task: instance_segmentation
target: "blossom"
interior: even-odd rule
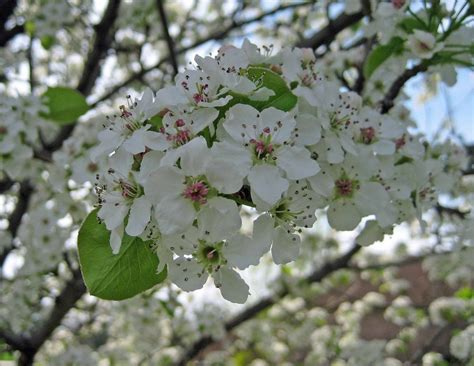
[[[128,221],[124,231],[131,236],[139,236],[144,230],[149,221],[151,212],[151,205],[147,198],[143,195],[143,189],[137,182],[135,174],[129,174],[129,170],[133,162],[133,157],[123,149],[119,149],[109,160],[111,166],[106,177],[108,184],[105,186],[97,186],[101,207],[98,212],[98,217],[104,221],[107,229],[111,231],[110,242],[111,247],[114,254],[119,253],[124,230],[124,220],[128,214]]]
[[[337,87],[332,84],[326,84],[318,87],[314,90],[317,102],[317,108],[315,111],[323,129],[321,136],[321,143],[312,149],[321,158],[333,164],[337,164],[343,162],[346,151],[354,156],[358,154],[353,138],[354,130],[355,126],[353,121],[357,121],[357,116],[361,103],[361,99],[357,94],[350,92],[340,93]]]
[[[272,107],[265,109],[261,112],[248,105],[238,104],[229,109],[223,127],[229,138],[225,141],[217,145],[217,149],[234,156],[235,161],[239,161],[239,167],[246,175],[252,190],[252,197],[256,196],[269,204],[275,204],[289,187],[289,180],[295,180],[305,178],[316,174],[319,170],[318,164],[311,158],[310,153],[305,147],[294,144],[291,139],[296,125],[294,118],[288,113]]]
[[[161,232],[166,235],[185,231],[193,222],[197,213],[203,206],[217,204],[220,210],[227,205],[219,204],[225,201],[234,202],[218,196],[219,193],[229,194],[237,192],[242,185],[243,177],[236,164],[214,156],[208,148],[204,138],[200,137],[188,143],[180,158],[180,168],[173,166],[162,166],[149,176],[144,185],[145,196],[154,205],[154,214]],[[227,210],[223,209],[222,214]]]
[[[437,42],[435,37],[430,33],[416,29],[415,28],[413,34],[409,35],[407,43],[411,51],[416,56],[423,59],[428,59],[432,58],[434,54],[440,51],[444,46],[443,42]]]
[[[100,144],[92,149],[91,154],[92,161],[96,162],[99,156],[111,153],[123,145],[123,148],[131,154],[143,153],[148,148],[160,148],[159,138],[160,136],[156,131],[149,131],[152,126],[144,122],[158,112],[153,105],[153,91],[147,90],[140,99],[133,104],[130,101],[128,106],[121,105],[120,110],[120,115],[109,118],[109,124],[106,129],[100,132],[98,136]]]
[[[192,226],[184,233],[170,236],[163,236],[160,245],[175,253],[177,257],[167,262],[170,278],[177,286],[186,291],[191,291],[201,288],[206,282],[209,275],[213,277],[215,284],[220,290],[224,298],[230,301],[238,303],[244,303],[248,296],[248,286],[233,268],[234,264],[231,260],[232,256],[225,256],[224,246],[237,244],[228,244],[240,227],[240,215],[235,205],[224,214],[219,209],[210,206],[203,209],[197,217],[197,228]]]

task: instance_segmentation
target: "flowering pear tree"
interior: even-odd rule
[[[473,279],[471,202],[474,148],[453,126],[452,108],[446,96],[451,127],[443,125],[435,136],[424,135],[410,115],[406,84],[415,77],[426,85],[428,97],[456,84],[473,66],[473,4],[467,0],[452,3],[404,1],[289,2],[268,9],[259,2],[157,2],[33,1],[5,0],[0,17],[0,110],[1,268],[0,351],[22,365],[43,364],[185,364],[200,357],[210,364],[224,364],[393,365],[411,364],[438,365],[472,362]],[[370,246],[398,236],[401,229],[424,247],[413,256],[410,241],[386,257],[370,253]],[[403,272],[413,264],[430,292],[437,280],[448,286],[420,300],[416,296],[414,276]],[[376,340],[367,334],[370,316],[393,329]],[[221,295],[213,302],[191,299],[216,287]],[[230,332],[237,341],[231,347],[206,347],[228,339]],[[230,303],[246,305],[240,314],[222,309]],[[425,332],[435,333],[423,344]]]

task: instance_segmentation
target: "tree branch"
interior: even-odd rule
[[[267,17],[288,9],[312,4],[312,2],[303,2],[301,3],[294,3],[286,5],[281,5],[269,11],[249,19],[241,21],[232,20],[230,24],[223,29],[214,32],[203,38],[196,41],[192,44],[188,46],[175,49],[175,55],[177,56],[185,53],[210,41],[223,39],[225,37],[232,31],[242,27],[259,21]],[[119,84],[113,87],[106,93],[101,96],[89,106],[93,108],[111,97],[121,89],[152,71],[160,68],[164,64],[171,61],[169,56],[167,56],[150,67],[141,69],[141,70],[131,75]]]
[[[225,323],[225,328],[226,332],[229,332],[246,321],[251,319],[258,315],[262,311],[274,305],[282,298],[289,294],[288,288],[284,288],[273,296],[263,298],[258,302],[241,312]],[[348,252],[336,259],[327,263],[304,279],[303,282],[310,283],[319,282],[332,273],[340,269],[347,267],[352,258],[362,247],[356,244]],[[177,363],[180,366],[184,366],[201,352],[215,341],[209,336],[203,336],[191,346]]]
[[[34,348],[36,353],[43,344],[51,335],[54,331],[61,323],[64,317],[80,298],[85,294],[86,290],[80,270],[77,269],[72,271],[72,278],[67,283],[55,300],[55,304],[47,319],[37,328],[32,330],[30,340],[30,345]]]
[[[10,29],[6,29],[5,25],[7,22],[9,17],[13,14],[18,2],[17,0],[0,0],[0,10],[1,8],[0,17],[0,47],[5,47],[6,43],[18,34],[22,33],[24,30],[23,24],[19,25],[16,25]]]
[[[382,114],[386,113],[394,106],[394,102],[396,98],[407,81],[411,78],[417,75],[418,73],[426,71],[428,68],[428,63],[423,62],[410,69],[405,70],[405,72],[397,78],[391,86],[384,98],[384,99],[379,102],[380,106],[380,110]]]
[[[30,199],[33,192],[33,186],[27,181],[23,181],[20,185],[18,196],[18,201],[13,211],[9,217],[8,221],[9,221],[8,231],[9,231],[13,240],[16,236],[23,217],[27,211]],[[3,252],[0,255],[0,269],[2,268],[5,261],[7,257],[13,248],[14,248],[13,241],[9,247],[5,248]],[[1,272],[0,275],[1,278]]]
[[[101,21],[95,27],[95,39],[92,47],[89,53],[80,79],[76,90],[86,96],[90,94],[100,73],[101,65],[101,61],[105,56],[113,39],[114,35],[113,29],[116,18],[117,18],[121,0],[110,0],[105,10]],[[63,127],[52,141],[45,145],[44,151],[38,155],[42,156],[49,155],[60,148],[62,144],[72,133],[76,124],[74,123]]]
[[[347,28],[351,26],[361,20],[365,15],[363,11],[348,15],[344,13],[340,14],[337,18],[333,20],[329,20],[329,24],[311,37],[297,44],[297,47],[305,48],[309,48],[316,49],[322,45],[328,45],[334,40],[338,33]]]
[[[163,31],[168,48],[169,53],[168,57],[173,68],[174,75],[178,75],[178,64],[174,47],[174,42],[169,33],[169,29],[168,22],[165,9],[163,4],[164,0],[157,0],[156,4],[157,4],[158,11],[161,19]]]

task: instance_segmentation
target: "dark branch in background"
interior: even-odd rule
[[[341,31],[351,26],[361,20],[365,15],[363,11],[361,11],[350,15],[343,13],[333,20],[329,20],[328,25],[324,28],[311,37],[297,44],[297,47],[306,48],[311,48],[316,49],[323,45],[329,45]]]
[[[394,106],[394,102],[397,97],[407,81],[411,78],[417,75],[418,73],[426,71],[428,68],[428,64],[423,62],[410,69],[405,70],[405,72],[397,78],[391,86],[384,98],[380,103],[380,110],[382,114],[386,113]]]
[[[18,2],[17,0],[0,0],[0,47],[4,47],[7,43],[9,41],[14,37],[19,34],[24,32],[24,28],[23,24],[18,24],[14,26],[10,29],[6,29],[5,26],[9,17],[13,14]]]
[[[91,92],[100,73],[102,59],[105,57],[114,36],[114,23],[117,18],[120,5],[120,0],[110,0],[105,10],[101,21],[94,27],[95,31],[95,39],[86,61],[80,80],[76,89],[85,96],[88,96]],[[56,137],[52,141],[45,145],[45,152],[49,155],[60,148],[65,140],[71,135],[75,127],[75,123],[66,126],[61,129]]]
[[[263,298],[258,302],[241,312],[225,323],[225,329],[227,333],[229,332],[246,321],[253,318],[262,311],[274,305],[282,298],[289,294],[289,288],[284,288],[273,296]],[[356,244],[348,252],[334,260],[323,265],[320,269],[316,270],[301,281],[304,283],[311,284],[309,283],[319,282],[335,271],[347,267],[352,258],[362,247]],[[177,365],[184,366],[205,349],[215,342],[210,336],[204,336],[194,343],[191,347],[178,362]]]
[[[460,209],[456,208],[448,207],[441,205],[438,203],[435,207],[436,211],[441,215],[441,214],[445,214],[449,216],[453,216],[457,217],[461,219],[465,219],[466,217],[470,212],[469,210],[467,211],[461,211]]]
[[[23,217],[27,211],[30,199],[33,192],[33,186],[27,181],[23,181],[20,185],[18,196],[18,201],[16,204],[15,208],[11,214],[8,219],[9,223],[8,230],[12,237],[13,240],[17,234],[19,228]],[[14,248],[13,241],[10,246],[11,247],[4,248],[3,252],[0,255],[0,279],[1,277],[1,270],[6,259],[9,254]]]
[[[74,307],[76,303],[82,296],[86,292],[86,288],[82,280],[81,270],[77,269],[72,272],[72,278],[67,283],[55,300],[55,304],[47,319],[39,326],[31,331],[31,335],[28,340],[28,347],[22,351],[22,358],[31,362],[37,352],[54,331],[61,323],[63,319],[70,309]],[[27,362],[22,365],[29,365],[32,364]],[[20,357],[20,365],[22,360]]]
[[[80,271],[78,269],[72,271],[72,278],[67,281],[62,291],[55,299],[55,304],[45,321],[36,328],[31,331],[29,336],[22,336],[16,335],[4,330],[0,330],[0,339],[3,339],[7,345],[21,353],[18,365],[23,366],[32,365],[36,354],[44,343],[61,323],[64,317],[80,298],[85,293],[86,289],[83,283]]]
[[[175,49],[175,55],[177,56],[185,53],[208,42],[220,40],[226,37],[231,31],[259,21],[267,17],[288,9],[311,5],[313,2],[303,2],[301,3],[295,3],[279,6],[269,11],[249,19],[241,21],[231,20],[230,25],[221,30],[216,31],[205,37],[196,41],[191,45],[184,47]],[[170,57],[168,56],[159,61],[154,65],[150,67],[142,69],[136,73],[133,74],[119,84],[111,88],[108,92],[101,96],[94,102],[91,104],[91,108],[95,107],[102,102],[108,99],[124,87],[137,80],[138,80],[148,73],[159,68],[164,64],[170,61]]]
[[[163,31],[167,45],[169,53],[168,57],[173,68],[174,75],[178,75],[178,64],[174,47],[174,42],[169,33],[169,27],[165,9],[164,8],[164,0],[157,0],[157,6],[162,25]]]
[[[4,179],[0,181],[0,194],[1,194],[9,190],[15,183],[15,181],[11,180],[9,177],[5,177]]]

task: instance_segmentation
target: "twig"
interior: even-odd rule
[[[316,49],[322,45],[328,45],[334,40],[338,33],[356,23],[364,17],[365,13],[362,11],[350,15],[343,13],[333,20],[329,20],[328,25],[324,28],[311,37],[297,44],[297,47],[307,48],[311,48]]]
[[[18,197],[18,201],[15,208],[11,214],[8,219],[9,224],[8,229],[13,239],[11,245],[3,250],[3,251],[0,255],[0,269],[2,268],[5,261],[10,252],[14,249],[13,241],[17,233],[23,217],[27,211],[30,199],[33,192],[33,186],[27,181],[23,181],[20,186]]]
[[[391,86],[384,98],[379,102],[380,106],[380,110],[382,114],[386,113],[394,106],[394,102],[396,98],[407,81],[411,78],[417,75],[418,73],[426,71],[428,67],[427,63],[422,62],[410,69],[405,70],[405,72],[397,78]]]
[[[295,7],[310,5],[312,2],[305,2],[301,3],[295,3],[279,6],[269,11],[247,20],[239,21],[232,20],[230,25],[221,30],[216,31],[188,46],[175,49],[175,54],[178,56],[198,47],[210,41],[223,39],[225,37],[233,30],[259,21],[267,17],[290,8],[297,8]],[[144,76],[146,74],[161,67],[161,66],[166,63],[171,61],[168,55],[150,67],[141,70],[131,75],[119,84],[113,87],[106,93],[101,96],[90,105],[91,109],[95,107],[99,104],[111,97],[121,89]]]
[[[166,42],[168,47],[169,55],[168,57],[173,68],[174,75],[178,75],[178,66],[175,49],[174,48],[174,43],[169,33],[169,29],[168,22],[165,9],[163,4],[164,0],[157,0],[156,4],[158,9]]]
[[[118,11],[120,6],[120,0],[110,0],[104,13],[102,20],[95,27],[96,36],[92,47],[87,58],[80,80],[76,89],[85,96],[89,95],[92,90],[99,75],[101,67],[101,61],[106,54],[113,39],[114,34],[113,30],[115,21],[118,15]],[[44,146],[44,150],[42,156],[50,154],[60,148],[62,144],[72,133],[76,124],[74,123],[62,128],[54,139]]]

